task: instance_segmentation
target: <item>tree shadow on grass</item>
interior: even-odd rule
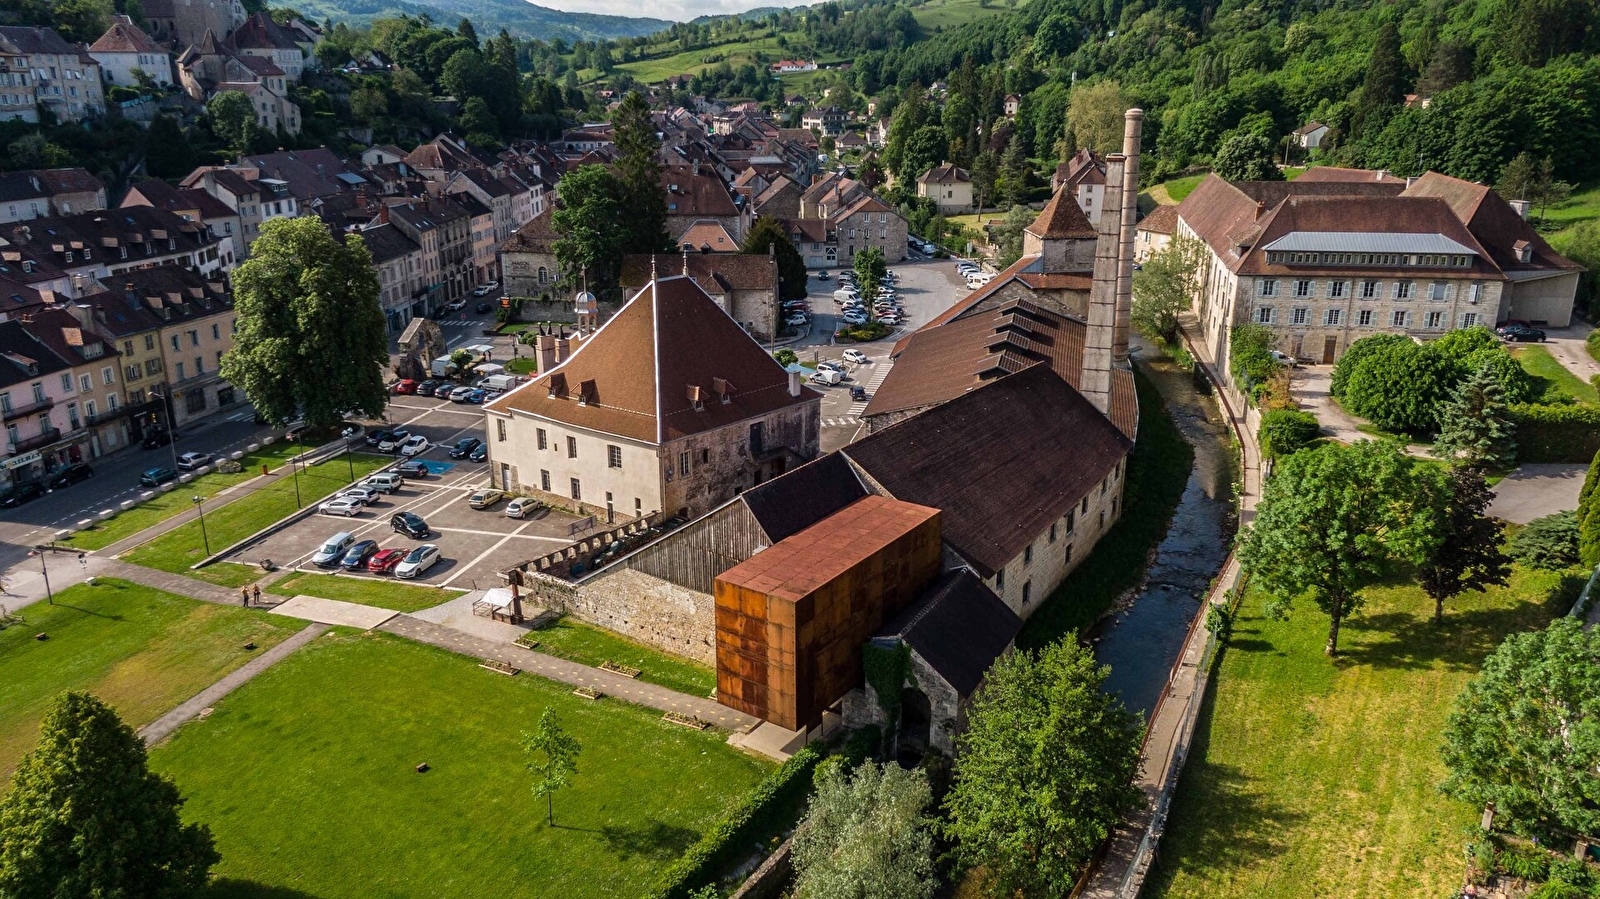
[[[684,853],[698,838],[698,834],[686,828],[652,819],[642,826],[624,827],[605,826],[599,831],[611,851],[624,860],[637,856],[659,862],[671,861]]]
[[[294,889],[264,884],[256,882],[231,878],[220,878],[212,881],[208,887],[197,895],[197,899],[316,899],[315,895]]]
[[[1484,658],[1498,646],[1509,633],[1543,625],[1546,620],[1565,613],[1581,591],[1585,578],[1568,574],[1540,603],[1453,611],[1447,603],[1443,624],[1434,625],[1429,608],[1411,612],[1391,612],[1353,617],[1345,622],[1343,630],[1362,635],[1362,640],[1341,641],[1339,666],[1367,665],[1377,668],[1422,670],[1443,664],[1449,670],[1478,670]]]

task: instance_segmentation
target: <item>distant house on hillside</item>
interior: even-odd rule
[[[816,71],[818,67],[815,61],[785,59],[772,64],[770,68],[773,72],[781,74]]]
[[[1327,125],[1312,121],[1294,131],[1292,137],[1295,145],[1308,150],[1317,150],[1330,130]]]
[[[968,172],[950,163],[944,163],[931,169],[917,179],[917,195],[934,201],[940,213],[948,215],[963,213],[973,209],[973,186]]]

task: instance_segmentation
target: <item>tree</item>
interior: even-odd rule
[[[1385,23],[1379,31],[1371,52],[1362,85],[1356,97],[1353,115],[1358,135],[1376,134],[1386,124],[1393,109],[1403,102],[1405,92],[1404,65],[1398,28],[1393,21]]]
[[[844,773],[844,766],[829,765],[821,770],[807,814],[794,835],[795,899],[928,899],[937,885],[932,862],[933,843],[930,819],[926,813],[933,797],[924,771],[906,770],[895,764],[880,766],[868,760],[850,774]]]
[[[260,132],[254,107],[247,95],[240,91],[228,90],[216,93],[205,105],[212,132],[236,154],[243,155],[250,151]]]
[[[12,899],[48,899],[52,897],[154,897],[162,899],[196,895],[207,885],[209,870],[220,858],[205,825],[183,824],[179,814],[184,801],[171,779],[150,771],[144,742],[112,709],[88,693],[68,692],[57,698],[45,714],[37,746],[22,759],[0,804],[0,895]]]
[[[971,181],[976,195],[977,211],[981,214],[987,202],[992,202],[995,196],[995,186],[999,174],[997,157],[991,150],[983,149],[975,155],[970,174]]]
[[[568,288],[575,287],[587,276],[594,287],[612,285],[617,279],[624,235],[618,225],[621,212],[621,186],[615,175],[601,165],[585,165],[578,168],[561,179],[557,187],[560,203],[552,215],[552,225],[559,236],[552,247]]]
[[[1576,516],[1578,535],[1578,553],[1580,564],[1591,569],[1600,564],[1600,488],[1600,455],[1598,451],[1586,475],[1580,494]]]
[[[803,258],[780,221],[770,216],[759,216],[746,234],[740,249],[742,253],[759,254],[773,253],[778,268],[780,299],[784,301],[803,300],[807,292],[808,272]]]
[[[263,224],[248,259],[234,271],[234,292],[237,327],[233,348],[222,359],[221,375],[243,390],[258,412],[275,426],[282,426],[300,413],[312,428],[328,429],[348,414],[377,418],[386,410],[387,394],[383,371],[388,362],[386,322],[378,301],[379,285],[369,252],[359,234],[348,234],[342,242],[334,238],[320,218],[276,219]]]
[[[1067,128],[1071,131],[1072,143],[1079,148],[1087,147],[1103,155],[1121,151],[1125,127],[1125,113],[1133,104],[1118,82],[1110,80],[1075,85],[1070,92],[1067,114]]]
[[[1007,268],[1021,257],[1025,230],[1038,216],[1030,207],[1022,205],[1013,205],[1007,212],[1002,224],[992,229],[992,236],[996,246],[996,265],[1002,269]]]
[[[856,253],[853,266],[861,297],[871,310],[870,303],[877,297],[879,288],[886,276],[887,270],[886,261],[882,250],[876,247],[867,247]]]
[[[1509,544],[1509,554],[1518,562],[1529,567],[1551,570],[1561,570],[1578,564],[1579,531],[1576,511],[1568,510],[1536,518],[1515,534]]]
[[[57,0],[52,5],[49,22],[66,41],[75,42],[93,43],[105,32],[115,11],[111,0]]]
[[[1386,430],[1421,435],[1436,433],[1439,425],[1439,415],[1454,387],[1460,372],[1453,360],[1434,344],[1418,345],[1404,339],[1400,342],[1386,343],[1360,360],[1345,382],[1343,401],[1347,409]]]
[[[934,125],[928,125],[914,131],[906,142],[901,167],[895,174],[901,182],[908,183],[923,174],[946,158],[948,154],[948,147],[943,130]]]
[[[876,153],[870,153],[859,163],[857,175],[860,181],[870,189],[877,189],[885,180],[884,166]]]
[[[1180,235],[1173,237],[1166,247],[1149,257],[1133,276],[1132,323],[1144,333],[1172,341],[1177,338],[1179,314],[1191,308],[1200,293],[1204,258],[1204,245],[1197,239]]]
[[[1092,654],[1070,637],[1036,651],[1020,650],[996,660],[971,703],[968,729],[958,737],[952,788],[945,799],[946,835],[957,843],[955,850],[963,863],[984,866],[991,875],[986,885],[989,896],[1067,897],[1083,864],[1141,796],[1132,781],[1138,761],[1141,735],[1140,722],[1114,697],[1101,689],[1109,669],[1096,666]]]
[[[1445,602],[1469,590],[1483,592],[1488,585],[1506,585],[1511,562],[1501,549],[1503,536],[1501,523],[1484,515],[1494,496],[1480,468],[1459,465],[1451,469],[1435,510],[1431,547],[1419,568],[1419,579],[1424,592],[1435,601],[1435,624],[1442,623]]]
[[[1445,792],[1475,805],[1494,803],[1498,821],[1525,835],[1541,837],[1595,833],[1600,827],[1600,630],[1585,630],[1582,620],[1564,616],[1542,631],[1511,634],[1485,661],[1482,671],[1466,685],[1446,726],[1443,758],[1450,772],[1443,785]]]
[[[671,239],[666,226],[667,209],[659,158],[660,144],[648,105],[640,91],[630,91],[619,105],[613,117],[615,145],[619,154],[616,168],[621,189],[619,222],[625,233],[622,243],[623,252],[650,253],[672,250]]]
[[[1266,181],[1283,180],[1283,175],[1273,161],[1274,145],[1269,138],[1255,133],[1236,132],[1223,140],[1213,158],[1213,169],[1218,176],[1229,181]]]
[[[350,103],[351,113],[357,121],[368,124],[375,124],[389,114],[388,98],[382,90],[376,87],[364,84],[356,88],[350,95]]]
[[[553,794],[570,785],[572,776],[577,773],[577,758],[582,748],[578,740],[562,729],[552,708],[545,708],[533,732],[523,733],[523,748],[530,757],[526,767],[536,775],[532,790],[534,797],[547,799],[547,823],[553,826]]]
[[[1511,467],[1515,461],[1516,445],[1510,411],[1503,399],[1501,388],[1491,368],[1484,366],[1475,371],[1457,386],[1454,393],[1439,413],[1440,430],[1433,447],[1433,453],[1443,459],[1465,465],[1495,469]]]
[[[1446,40],[1435,45],[1431,58],[1417,85],[1418,94],[1425,97],[1432,97],[1471,79],[1472,60],[1470,46]]]
[[[1001,156],[995,187],[995,193],[1005,204],[1013,206],[1025,203],[1028,197],[1032,167],[1027,155],[1026,145],[1020,135],[1014,135]]]
[[[475,48],[478,44],[478,37],[472,22],[468,19],[463,17],[459,22],[457,29],[457,34],[461,37],[471,42]]]
[[[465,134],[468,142],[473,145],[493,147],[500,143],[497,134],[499,123],[485,98],[474,96],[466,100],[457,119],[457,128]]]
[[[146,138],[146,167],[150,176],[158,178],[181,178],[195,168],[195,158],[184,128],[171,116],[161,114],[156,116],[152,122]]]
[[[1438,495],[1436,469],[1418,466],[1391,442],[1359,441],[1351,445],[1332,444],[1304,450],[1285,458],[1267,481],[1256,519],[1241,542],[1239,557],[1243,567],[1275,594],[1274,611],[1282,611],[1290,601],[1308,591],[1331,620],[1325,652],[1330,656],[1337,655],[1339,630],[1344,618],[1359,608],[1362,588],[1383,575],[1392,561],[1419,559],[1428,546],[1426,538],[1431,517],[1423,513]]]
[[[1320,428],[1317,418],[1312,414],[1296,409],[1272,409],[1263,413],[1259,430],[1259,439],[1263,453],[1274,460],[1290,455],[1309,446],[1320,437]]]
[[[1553,160],[1549,157],[1537,161],[1528,151],[1523,151],[1508,162],[1502,172],[1498,191],[1505,197],[1523,200],[1539,208],[1541,221],[1549,204],[1563,202],[1573,191],[1572,185],[1555,180]]]

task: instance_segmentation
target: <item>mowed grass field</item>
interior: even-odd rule
[[[1157,865],[1142,895],[1170,899],[1300,899],[1310,896],[1337,896],[1343,899],[1439,899],[1460,885],[1465,835],[1480,812],[1438,791],[1446,772],[1438,754],[1445,724],[1459,690],[1506,634],[1540,627],[1568,609],[1583,581],[1579,575],[1517,569],[1509,586],[1463,597],[1448,608],[1442,629],[1431,624],[1432,603],[1410,584],[1372,590],[1367,605],[1341,629],[1341,658],[1332,661],[1323,654],[1329,620],[1309,602],[1298,603],[1286,622],[1263,617],[1261,592],[1249,591],[1210,690],[1188,764],[1182,774]]]
[[[54,604],[38,603],[21,611],[25,624],[0,631],[0,784],[7,780],[19,759],[37,740],[37,726],[50,702],[64,690],[86,690],[111,704],[127,722],[136,727],[149,723],[234,669],[296,632],[304,623],[252,610],[209,604],[123,581],[99,578],[94,586],[80,585],[56,593]],[[258,644],[255,650],[242,649],[248,641]],[[41,632],[49,638],[34,639]]]
[[[314,896],[320,899],[437,896],[562,899],[635,895],[769,772],[770,765],[726,746],[724,734],[696,732],[662,722],[658,713],[610,700],[592,702],[572,695],[569,687],[526,674],[511,678],[479,668],[476,660],[383,634],[329,633],[297,651],[222,701],[208,718],[188,724],[151,752],[152,767],[173,777],[187,800],[184,816],[210,825],[223,859],[214,872],[224,879],[210,894],[217,897]],[[548,707],[556,710],[563,728],[583,744],[572,785],[554,798],[555,827],[545,824],[545,801],[532,798],[521,737]]]
[[[553,625],[531,632],[530,638],[539,642],[536,650],[596,668],[606,661],[640,669],[640,680],[696,696],[708,696],[715,688],[715,672],[710,668],[686,659],[668,654],[613,633],[569,618],[562,618]]]
[[[1591,405],[1600,405],[1600,394],[1593,385],[1580,378],[1555,358],[1547,348],[1536,345],[1513,345],[1512,351],[1522,366],[1542,387],[1546,399],[1569,399],[1576,402]]]
[[[912,8],[913,15],[925,31],[932,32],[938,29],[946,29],[979,19],[1004,14],[1025,5],[1025,2],[1018,2],[1014,8],[1003,0],[992,0],[988,6],[980,5],[979,0],[932,0]]]
[[[297,511],[296,477],[283,470],[277,480],[231,502],[205,510],[204,531],[199,520],[190,521],[138,547],[123,556],[129,562],[234,588],[249,583],[262,575],[259,569],[224,562],[193,571],[189,567],[205,558],[207,540],[213,554]],[[350,484],[352,461],[356,479],[394,462],[391,457],[357,454],[349,463],[343,455],[298,471],[298,493],[301,506],[315,505],[332,493]],[[172,492],[185,497],[190,496],[181,489]]]
[[[266,591],[272,594],[285,597],[304,595],[368,605],[400,612],[409,612],[432,607],[461,596],[461,591],[425,587],[401,583],[390,578],[342,576],[338,575],[293,572],[267,586]]]

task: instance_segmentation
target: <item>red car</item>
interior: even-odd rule
[[[393,391],[396,394],[414,394],[418,386],[418,381],[411,379],[403,379],[394,384]]]
[[[384,574],[392,573],[393,569],[405,558],[407,551],[399,548],[392,548],[379,551],[370,558],[367,564],[367,570],[370,572]]]

